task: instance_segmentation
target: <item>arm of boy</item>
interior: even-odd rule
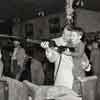
[[[80,57],[84,54],[84,49],[85,47],[83,43],[81,43],[77,44],[77,46],[75,47],[75,51],[73,52],[69,51],[65,53],[67,56]]]

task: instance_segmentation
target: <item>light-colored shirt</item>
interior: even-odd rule
[[[20,47],[16,47],[18,48],[14,48],[14,51],[12,56],[12,60],[17,60],[17,64],[21,66],[22,68],[23,66],[24,61],[26,54],[24,48]]]
[[[72,89],[73,81],[72,68],[73,70],[74,65],[73,61],[72,56],[68,56],[62,53],[63,54],[59,54],[55,49],[56,48],[49,48],[49,50],[46,50],[46,55],[48,59],[50,62],[54,62],[55,64],[55,72],[54,70],[55,84],[57,86],[65,86],[71,89]],[[66,43],[63,39],[63,37],[59,37],[61,38],[52,39],[55,41],[56,45],[61,46],[65,46],[66,44]],[[61,60],[60,62],[60,58],[61,56]]]

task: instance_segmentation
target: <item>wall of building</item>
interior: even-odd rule
[[[33,29],[32,38],[35,39],[43,37],[49,37],[49,36],[54,34],[50,34],[49,29],[49,24],[48,20],[51,18],[55,17],[55,16],[60,18],[60,26],[62,27],[64,23],[65,19],[65,17],[64,13],[60,13],[55,15],[54,14],[52,15],[41,17],[37,17],[39,18],[32,19],[20,24],[18,28],[18,25],[14,26],[14,28],[19,32],[14,31],[16,32],[13,33],[19,34],[17,33],[20,32],[19,35],[20,35],[24,36],[25,34],[25,24],[30,24],[30,22],[33,26]],[[75,12],[77,12],[77,26],[79,26],[83,28],[86,32],[94,32],[100,30],[100,12],[91,11],[82,9],[79,9]]]
[[[53,14],[54,15],[44,16],[44,17],[38,17],[39,18],[31,19],[31,20],[29,20],[23,24],[29,24],[29,23],[32,23],[33,24],[33,37],[34,39],[37,39],[37,38],[43,38],[44,37],[45,38],[46,37],[46,38],[49,38],[49,36],[53,35],[52,36],[58,33],[52,34],[49,32],[49,23],[48,21],[50,18],[58,17],[60,19],[60,26],[62,27],[62,24],[64,21],[63,19],[64,19],[64,15],[60,13],[60,14],[57,14],[55,15]],[[59,33],[58,34],[59,34]]]
[[[77,10],[77,16],[78,14],[77,19],[77,25],[81,27],[87,32],[94,32],[100,30],[100,12],[91,11],[87,10],[84,10],[80,9],[82,10]]]

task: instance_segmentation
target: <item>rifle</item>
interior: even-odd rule
[[[12,36],[0,34],[0,38],[9,39],[16,40],[22,42],[31,43],[32,44],[36,44],[40,45],[42,43],[40,42],[47,41],[49,42],[49,47],[57,47],[59,49],[57,49],[60,54],[61,52],[65,51],[65,49],[69,48],[70,50],[70,51],[74,52],[75,51],[75,47],[71,46],[72,45],[66,46],[57,46],[55,42],[56,41],[54,41],[51,39],[47,39],[37,40],[27,39],[20,37],[16,36]]]
[[[73,52],[75,51],[75,47],[71,46],[57,46],[55,42],[56,41],[54,41],[50,39],[39,40],[35,40],[27,39],[27,43],[28,42],[32,43],[35,44],[33,43],[40,44],[42,43],[40,42],[47,41],[49,42],[49,47],[57,47],[58,49],[56,50],[60,53],[63,53],[61,52],[65,51],[65,49],[69,48],[70,51]]]

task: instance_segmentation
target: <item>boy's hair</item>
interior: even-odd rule
[[[76,32],[78,35],[83,36],[84,32],[82,28],[78,27],[73,27],[73,28],[72,32]]]
[[[84,32],[82,28],[73,26],[74,25],[64,25],[64,28],[63,26],[62,31],[65,29],[69,30],[67,31],[77,32],[77,34],[80,34],[78,35],[83,36]]]

